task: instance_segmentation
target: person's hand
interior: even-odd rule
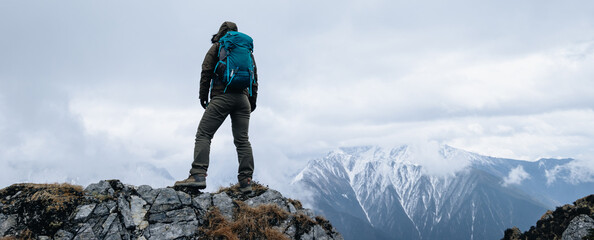
[[[207,99],[200,99],[200,103],[203,108],[206,109],[206,108],[208,104],[208,103]]]
[[[248,99],[250,100],[251,112],[253,112],[256,108],[256,100],[257,99],[253,98]]]

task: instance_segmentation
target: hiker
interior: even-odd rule
[[[253,46],[252,39],[248,36],[239,32],[235,23],[226,21],[221,26],[218,32],[211,39],[212,45],[206,55],[202,65],[199,96],[200,102],[205,111],[199,124],[196,135],[194,153],[194,158],[190,172],[190,176],[184,180],[175,182],[175,186],[194,187],[200,189],[206,188],[206,179],[209,162],[209,155],[211,140],[217,130],[228,116],[231,116],[232,131],[239,162],[238,179],[240,192],[249,193],[252,189],[251,185],[254,166],[253,155],[248,133],[250,114],[255,110],[258,86],[257,81],[257,73],[254,59],[252,54]],[[210,103],[208,96],[210,89]]]

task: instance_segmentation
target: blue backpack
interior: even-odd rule
[[[219,56],[219,60],[215,67],[215,72],[216,80],[225,85],[225,93],[229,89],[237,89],[239,90],[249,88],[249,94],[252,95],[252,86],[254,79],[254,62],[252,58],[253,46],[253,41],[251,37],[243,33],[234,31],[228,31],[219,41],[220,45],[218,53]]]

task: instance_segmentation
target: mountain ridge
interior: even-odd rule
[[[378,229],[396,238],[419,239],[435,239],[442,237],[460,239],[484,239],[499,238],[502,231],[510,226],[528,227],[549,207],[564,201],[569,196],[563,196],[570,189],[577,189],[564,180],[571,172],[556,171],[556,181],[546,181],[551,175],[552,167],[566,166],[574,161],[567,159],[558,160],[543,159],[533,162],[484,156],[448,146],[430,147],[418,147],[403,145],[387,149],[377,146],[362,146],[342,148],[329,152],[325,157],[311,160],[308,164],[293,180],[293,184],[302,185],[314,192],[313,209],[327,215],[331,220],[344,221],[355,218],[368,223],[367,229]],[[357,234],[355,230],[342,228],[337,225],[346,239],[356,239]],[[594,183],[580,183],[581,192],[594,190]],[[543,169],[549,164],[554,166]],[[389,239],[383,237],[376,239]]]

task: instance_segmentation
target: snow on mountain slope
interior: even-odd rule
[[[446,237],[453,239],[488,239],[499,238],[503,230],[511,226],[527,227],[542,215],[551,204],[561,201],[561,195],[575,199],[575,196],[566,196],[568,184],[560,181],[546,185],[547,170],[563,164],[567,164],[569,160],[531,162],[487,157],[446,146],[435,148],[423,148],[412,146],[402,146],[390,149],[369,147],[344,148],[331,152],[324,158],[310,161],[307,167],[295,178],[294,183],[304,185],[316,193],[313,206],[326,215],[338,218],[347,225],[354,226],[347,229],[339,229],[348,240],[350,234],[360,234],[356,227],[362,224],[353,224],[345,219],[358,219],[370,225],[364,227],[365,231],[380,230],[373,235],[380,239],[387,235],[394,239],[433,239]],[[574,192],[586,192],[591,183],[583,183],[574,187]],[[509,177],[513,169],[521,175]],[[548,164],[547,169],[541,167]]]

